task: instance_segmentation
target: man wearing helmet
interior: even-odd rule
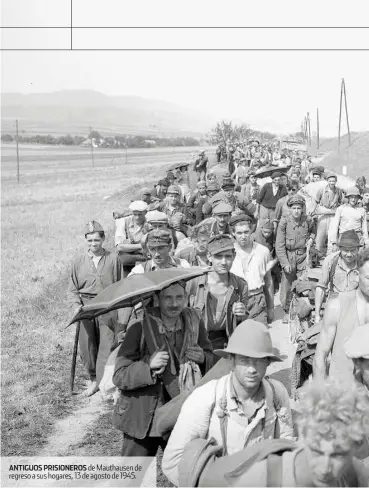
[[[283,323],[288,323],[288,316],[291,299],[291,289],[293,281],[300,277],[303,272],[306,268],[309,250],[315,238],[315,231],[314,224],[311,218],[305,215],[303,211],[305,204],[305,199],[298,195],[292,195],[288,200],[287,204],[291,210],[291,215],[282,217],[278,226],[276,240],[276,253],[283,270],[281,285],[281,301],[285,314],[283,319]]]

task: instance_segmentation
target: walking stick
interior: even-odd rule
[[[80,327],[80,322],[77,322],[73,351],[71,368],[70,381],[70,394],[73,395],[74,382],[75,376],[76,361],[77,355],[79,337]]]

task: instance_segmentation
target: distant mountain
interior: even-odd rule
[[[158,136],[170,136],[174,134],[201,136],[207,132],[215,125],[216,121],[212,116],[181,107],[173,103],[130,96],[108,96],[98,92],[86,90],[66,90],[50,93],[30,94],[8,93],[1,94],[3,132],[8,124],[18,118],[21,126],[27,131],[43,130],[43,132],[54,131],[65,131],[70,126],[70,132],[80,132],[91,125],[94,129],[109,133],[137,132],[151,134]]]

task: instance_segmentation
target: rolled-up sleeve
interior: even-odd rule
[[[215,400],[215,395],[216,381],[210,381],[210,382],[194,390],[184,403],[177,421],[172,432],[165,449],[162,461],[162,468],[164,473],[171,482],[178,487],[179,480],[178,467],[186,445],[191,441],[197,438],[206,438],[208,431],[211,417]]]
[[[120,244],[126,244],[130,242],[126,233],[126,218],[120,218],[115,221],[116,225],[115,240],[115,246],[119,245]]]
[[[335,253],[329,255],[324,259],[322,267],[321,275],[319,281],[317,285],[319,287],[325,289],[328,287],[329,281],[329,275],[332,263],[332,258],[334,258],[339,253]]]

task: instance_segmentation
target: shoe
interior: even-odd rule
[[[282,320],[283,325],[284,324],[288,324],[289,322],[289,314],[285,314]]]

